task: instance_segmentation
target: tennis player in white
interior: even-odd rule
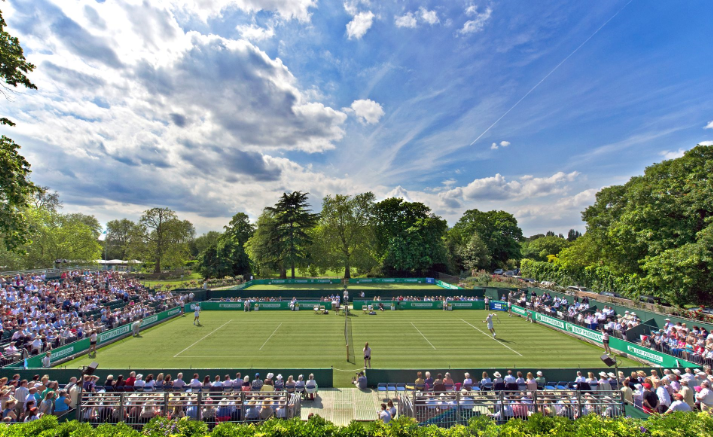
[[[200,317],[200,305],[196,304],[195,306],[194,304],[194,320],[193,324],[196,325],[200,326],[199,315]]]
[[[487,323],[487,326],[489,330],[492,334],[494,339],[496,338],[496,333],[494,329],[493,321],[493,317],[496,317],[496,314],[492,313],[491,313],[487,315],[486,320],[483,321],[483,323]]]

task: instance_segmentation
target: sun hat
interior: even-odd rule
[[[607,375],[607,373],[602,371],[602,372],[599,373],[599,377],[600,376],[606,377]]]
[[[500,373],[496,371],[495,373],[494,371],[494,375],[496,378],[500,378],[501,376],[501,374]]]
[[[543,376],[543,372],[541,371],[537,371],[537,375],[539,376]]]
[[[613,372],[609,372],[608,374],[607,372],[607,375],[613,378],[616,378],[616,376]]]

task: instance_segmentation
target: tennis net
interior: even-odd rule
[[[345,316],[344,334],[347,353],[347,361],[355,365],[355,356],[353,340],[352,331],[352,325],[351,318],[347,313]]]

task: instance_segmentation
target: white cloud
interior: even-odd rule
[[[501,141],[500,144],[500,146],[505,147],[509,146],[511,143],[507,141]]]
[[[573,196],[569,196],[558,199],[556,202],[537,205],[530,205],[517,209],[514,215],[519,219],[533,219],[545,217],[550,224],[554,220],[558,220],[564,217],[570,216],[577,213],[593,203],[596,199],[596,194],[601,189],[587,189]]]
[[[439,20],[436,10],[432,10],[430,11],[423,7],[420,7],[419,10],[420,16],[423,21],[428,24],[432,25],[436,24],[440,22],[440,18]]]
[[[311,14],[308,9],[317,7],[317,0],[198,0],[178,0],[174,3],[182,10],[188,12],[197,16],[204,21],[211,17],[220,16],[224,10],[231,7],[235,7],[246,12],[252,13],[262,11],[267,11],[276,13],[281,18],[286,20],[295,19],[302,22],[309,22]]]
[[[494,142],[493,142],[491,146],[491,150],[497,150],[498,148],[498,144]]]
[[[486,23],[490,18],[493,10],[489,7],[483,12],[478,14],[477,10],[473,10],[469,15],[473,15],[474,18],[465,22],[463,26],[458,32],[461,34],[465,35],[479,32],[483,30]],[[467,14],[470,7],[466,10]]]
[[[713,141],[701,141],[703,142],[699,142],[698,145],[707,146],[713,146]]]
[[[477,8],[475,5],[471,5],[467,7],[465,11],[466,15],[471,16],[477,14]]]
[[[517,180],[507,181],[505,177],[499,174],[494,176],[474,180],[464,187],[457,187],[439,194],[443,198],[449,199],[480,200],[518,200],[564,193],[569,189],[566,183],[574,181],[580,173],[576,172],[569,173],[559,172],[549,177],[537,178],[530,175],[522,176]]]
[[[275,35],[274,29],[272,27],[264,28],[257,26],[254,23],[249,25],[240,25],[236,26],[236,30],[240,33],[241,37],[247,40],[255,42],[260,41],[271,38]]]
[[[682,149],[680,149],[676,151],[663,151],[659,153],[666,160],[674,159],[679,158],[683,156],[686,150]]]
[[[499,146],[497,142],[493,142],[490,148],[492,149],[490,150],[496,150],[500,147],[508,147],[511,143],[507,141],[501,141],[499,144]]]
[[[348,109],[353,112],[357,118],[362,123],[373,124],[378,123],[381,118],[385,113],[381,105],[378,103],[369,99],[362,99],[360,100],[356,100],[350,105],[352,106]]]
[[[365,12],[361,12],[356,14],[352,20],[346,26],[347,34],[349,39],[361,39],[373,24],[374,14],[370,11]]]
[[[408,12],[404,15],[395,17],[395,23],[397,27],[413,28],[417,27],[417,21],[412,12]]]
[[[705,129],[713,129],[713,121],[712,121],[708,123],[704,128]]]

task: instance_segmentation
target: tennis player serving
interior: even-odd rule
[[[489,330],[492,334],[494,339],[496,338],[496,333],[494,329],[493,318],[498,316],[494,313],[491,313],[487,315],[486,320],[483,321],[483,323],[487,323],[487,326]]]

